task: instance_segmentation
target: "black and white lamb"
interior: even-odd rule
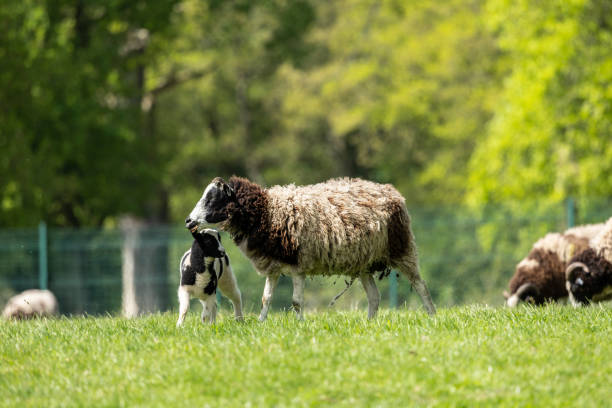
[[[303,316],[303,297],[305,277],[309,275],[344,275],[360,279],[369,301],[368,318],[374,318],[379,305],[380,297],[373,275],[395,267],[405,274],[421,298],[427,312],[434,315],[435,309],[426,285],[419,274],[417,250],[404,198],[392,185],[347,178],[334,179],[323,183],[298,187],[293,185],[264,188],[244,178],[232,177],[228,182],[216,177],[206,188],[202,196],[186,221],[199,225],[216,224],[230,233],[241,250],[251,261],[257,271],[266,277],[260,320],[266,319],[274,289],[281,273],[291,276],[293,281],[293,306],[300,320]]]
[[[31,289],[20,293],[10,298],[3,310],[2,316],[7,319],[28,319],[36,317],[49,317],[58,314],[58,303],[56,298],[52,292],[48,290]]]
[[[201,318],[203,324],[208,320],[211,324],[215,322],[217,309],[216,300],[216,291],[218,287],[232,302],[236,320],[242,320],[242,308],[241,295],[227,255],[221,241],[220,233],[212,229],[205,229],[201,232],[197,232],[197,226],[190,225],[190,230],[194,239],[191,249],[184,254],[180,262],[180,284],[178,289],[179,309],[179,317],[177,323],[177,328],[183,324],[188,309],[191,296],[198,298],[202,304],[203,308]]]
[[[569,296],[565,286],[565,270],[572,256],[589,247],[589,242],[603,229],[603,224],[592,224],[571,228],[562,233],[550,233],[536,242],[529,253],[516,267],[515,272],[509,283],[509,292],[504,292],[507,306],[513,307],[522,301],[528,301],[538,305],[551,301],[563,300]]]
[[[574,305],[582,305],[592,302],[597,302],[612,299],[612,217],[606,223],[603,229],[593,240],[589,248],[579,253],[572,258],[569,265],[566,270],[566,287],[569,293],[570,302]]]

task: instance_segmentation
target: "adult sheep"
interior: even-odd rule
[[[55,316],[58,312],[58,303],[56,298],[51,291],[47,290],[30,289],[20,293],[10,298],[3,311],[2,316],[7,319],[27,319],[35,317]]]
[[[555,301],[567,298],[568,293],[565,287],[565,270],[571,257],[589,247],[589,242],[603,229],[603,224],[592,224],[571,228],[562,233],[550,233],[536,242],[527,256],[517,266],[514,274],[509,283],[509,292],[504,292],[507,306],[514,307],[521,301],[529,300],[538,305],[542,304],[548,301]]]
[[[566,287],[569,293],[570,302],[575,305],[582,305],[592,301],[597,302],[612,299],[612,218],[610,218],[597,236],[592,241],[590,247],[575,255],[571,260],[566,270]]]
[[[427,312],[434,315],[435,309],[426,285],[419,274],[417,250],[410,225],[410,219],[404,199],[394,187],[354,178],[340,178],[317,184],[297,187],[293,185],[264,188],[246,179],[233,176],[226,182],[218,176],[210,183],[186,221],[202,225],[215,224],[232,235],[234,242],[251,261],[257,271],[266,277],[260,321],[266,319],[274,289],[281,273],[291,276],[293,281],[293,306],[300,320],[303,315],[303,294],[306,275],[344,275],[360,279],[368,299],[368,318],[375,317],[379,304],[380,296],[373,277],[374,273],[392,267],[399,269],[409,280],[421,298]]]

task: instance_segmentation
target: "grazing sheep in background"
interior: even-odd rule
[[[550,233],[535,243],[527,257],[522,260],[517,266],[514,274],[509,283],[510,292],[503,292],[507,300],[506,304],[511,307],[516,306],[519,302],[528,300],[538,305],[548,301],[565,299],[568,295],[565,285],[565,270],[571,257],[587,248],[590,240],[594,238],[603,228],[603,224],[592,224],[569,229],[562,234],[556,233]]]
[[[592,301],[597,302],[612,299],[612,217],[606,223],[601,232],[593,239],[589,248],[575,255],[571,260],[569,265],[566,270],[566,287],[569,293],[570,302],[574,305],[582,305]]]
[[[211,324],[215,322],[217,309],[216,298],[217,286],[232,302],[236,319],[242,321],[242,309],[241,294],[224,248],[221,243],[221,236],[216,230],[206,229],[201,232],[197,232],[197,226],[188,226],[194,239],[191,249],[184,254],[180,262],[180,283],[178,291],[179,307],[179,317],[177,323],[177,328],[182,325],[189,307],[190,297],[193,296],[199,299],[203,307],[201,318],[203,324],[208,319]]]
[[[2,316],[7,319],[27,319],[35,317],[48,317],[57,315],[58,311],[58,303],[56,297],[48,290],[30,289],[16,295],[9,299],[3,311]]]
[[[417,251],[404,198],[389,184],[384,185],[358,179],[342,178],[318,184],[298,187],[294,185],[276,186],[266,189],[244,178],[232,177],[227,184],[222,178],[215,178],[206,188],[202,196],[186,221],[200,225],[220,223],[220,227],[229,232],[240,249],[251,261],[258,272],[266,277],[260,321],[266,319],[274,289],[281,273],[291,275],[293,282],[293,305],[298,317],[303,318],[303,294],[306,275],[345,275],[359,278],[366,292],[369,304],[368,317],[373,319],[379,306],[380,296],[373,278],[373,274],[394,266],[406,275],[421,298],[427,312],[434,315],[435,308],[425,283],[419,275]]]

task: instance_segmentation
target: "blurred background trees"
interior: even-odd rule
[[[612,188],[611,100],[612,94],[612,6],[605,0],[580,0],[534,3],[526,1],[484,0],[409,3],[397,1],[265,1],[169,0],[157,1],[7,0],[0,5],[1,32],[0,121],[2,226],[32,225],[43,219],[57,226],[95,226],[114,223],[118,214],[131,213],[159,223],[181,220],[211,176],[241,174],[267,185],[286,182],[311,183],[335,176],[360,176],[397,185],[412,205],[468,203],[477,206],[535,196],[558,203],[570,195],[609,195]]]

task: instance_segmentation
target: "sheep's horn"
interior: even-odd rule
[[[540,293],[536,286],[531,283],[526,283],[522,285],[521,285],[517,291],[516,290],[515,294],[519,299],[524,300],[525,297],[530,293],[527,292],[532,291],[536,294]]]
[[[536,286],[531,283],[525,283],[519,287],[516,292],[509,296],[506,303],[510,307],[514,307],[518,305],[519,301],[524,301],[526,295],[531,294],[529,292],[537,294],[540,293]]]
[[[566,280],[567,281],[573,282],[575,280],[576,274],[576,270],[581,269],[585,271],[585,273],[589,273],[589,268],[584,263],[580,262],[574,262],[567,267],[565,272]]]

